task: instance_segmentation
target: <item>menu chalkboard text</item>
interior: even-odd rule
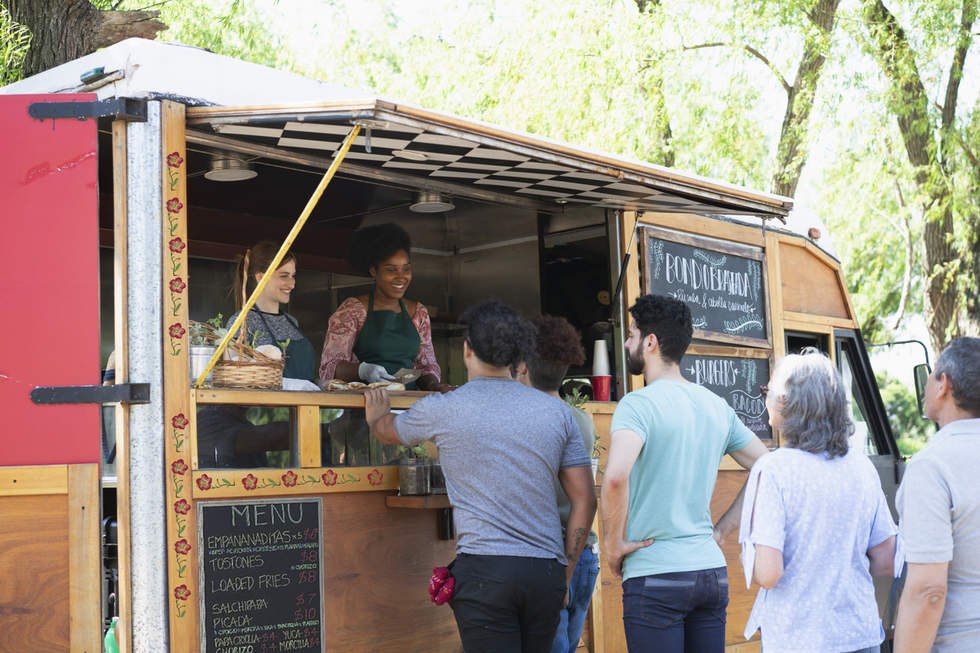
[[[764,439],[772,437],[768,414],[760,386],[768,384],[769,378],[769,359],[728,356],[715,356],[689,353],[682,358],[680,365],[682,375],[688,380],[703,386],[725,399],[745,425],[759,437]]]
[[[202,653],[269,653],[281,651],[323,652],[322,609],[321,501],[317,498],[199,502],[199,532]]]
[[[766,291],[762,251],[757,248],[723,242],[653,227],[644,227],[644,249],[646,292],[669,296],[687,303],[691,311],[695,337],[756,346],[768,346],[769,334],[766,312]]]

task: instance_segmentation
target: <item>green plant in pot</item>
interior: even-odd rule
[[[427,495],[431,493],[431,463],[423,442],[412,447],[400,446],[398,450],[402,457],[399,463],[399,492],[403,495]]]
[[[222,323],[223,317],[220,313],[205,322],[190,321],[188,332],[190,341],[189,362],[190,379],[193,383],[199,377],[216,350],[216,344],[227,332]],[[205,382],[211,382],[210,372]]]

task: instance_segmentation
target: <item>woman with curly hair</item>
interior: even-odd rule
[[[585,354],[578,331],[563,317],[544,315],[530,321],[535,330],[536,345],[519,374],[519,380],[555,398],[560,398],[559,389],[570,365],[582,365],[585,360]],[[559,623],[551,649],[551,653],[574,653],[579,643],[599,570],[599,564],[595,549],[597,534],[590,530],[577,562],[569,561],[574,568],[570,584],[568,601],[559,614]],[[579,430],[587,455],[592,455],[595,442],[595,425],[590,415],[577,407],[569,406]],[[567,495],[559,488],[558,507],[563,529],[567,529],[571,506]]]
[[[319,371],[322,385],[334,379],[370,383],[394,380],[393,374],[402,368],[422,370],[422,376],[414,384],[407,384],[407,389],[439,390],[441,371],[435,356],[431,338],[431,326],[428,312],[422,303],[404,299],[412,277],[410,236],[397,224],[388,223],[363,228],[354,233],[346,259],[357,272],[374,277],[374,286],[369,293],[345,300],[330,318],[322,352]]]
[[[771,426],[779,429],[783,447],[761,458],[752,469],[745,493],[740,534],[747,585],[753,577],[761,586],[745,630],[746,639],[760,628],[764,652],[827,653],[878,651],[883,635],[871,576],[891,574],[895,549],[895,527],[874,466],[862,451],[849,450],[848,439],[854,431],[848,399],[841,377],[829,359],[811,347],[799,355],[788,355],[777,364],[766,392],[766,402]]]

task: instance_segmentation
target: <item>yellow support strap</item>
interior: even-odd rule
[[[215,352],[202,373],[194,383],[194,387],[200,388],[216,363],[220,358],[233,336],[243,325],[248,313],[262,292],[312,212],[349,150],[360,130],[360,125],[354,125],[336,154],[330,166],[326,172],[274,258],[242,308],[238,316],[218,345]]]

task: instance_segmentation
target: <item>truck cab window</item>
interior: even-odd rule
[[[837,361],[845,387],[850,399],[852,416],[856,429],[851,439],[851,447],[857,447],[870,456],[894,454],[890,426],[887,420],[882,402],[876,388],[875,381],[865,349],[859,335],[852,331],[839,330],[835,333]]]
[[[869,455],[875,455],[880,454],[874,442],[874,438],[870,437],[865,401],[855,379],[854,365],[846,348],[842,348],[842,354],[839,358],[839,364],[841,373],[850,403],[851,415],[855,425],[855,431],[850,440],[850,447],[859,449]]]
[[[829,352],[828,342],[828,338],[826,334],[786,331],[785,336],[786,345],[785,349],[787,354],[797,354],[803,349],[807,347],[813,347],[824,353]]]

